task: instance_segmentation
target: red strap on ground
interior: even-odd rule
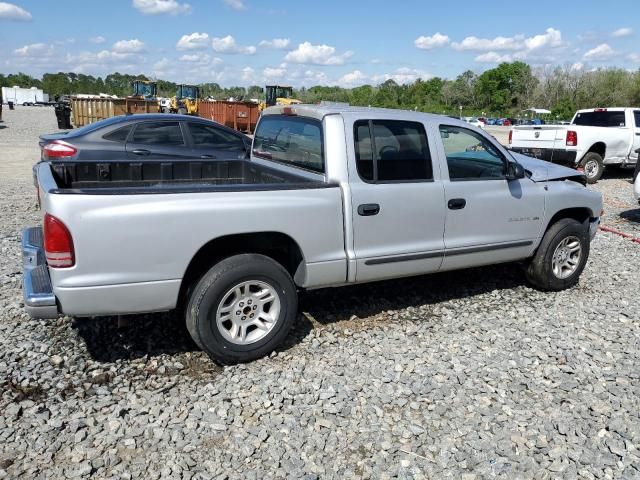
[[[601,225],[600,224],[599,229],[604,231],[607,232],[616,234],[622,237],[630,240],[635,243],[640,244],[640,238],[614,229],[606,226]]]

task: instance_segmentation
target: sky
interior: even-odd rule
[[[390,78],[401,84],[434,77],[453,78],[468,69],[479,73],[506,61],[522,60],[538,68],[560,65],[578,70],[617,67],[633,70],[640,68],[640,1],[559,0],[511,1],[493,0],[423,1],[339,0],[308,1],[298,0],[19,0],[0,3],[0,74],[23,72],[38,77],[47,72],[70,71],[100,76],[117,71],[184,83],[218,82],[221,86],[287,84],[295,86],[338,85],[345,87],[381,83]]]

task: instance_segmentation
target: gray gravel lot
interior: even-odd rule
[[[527,286],[517,265],[506,265],[340,289],[302,294],[300,319],[286,346],[270,357],[242,366],[219,368],[194,346],[176,314],[134,316],[120,329],[115,318],[29,320],[22,305],[20,230],[39,221],[30,169],[38,155],[37,134],[55,130],[55,118],[51,109],[20,108],[4,112],[5,128],[0,130],[0,455],[0,478],[371,478],[640,479],[640,245],[612,233],[600,232],[592,245],[591,258],[577,288],[557,293],[541,293]],[[613,173],[595,186],[605,195],[606,224],[640,237],[640,217],[626,173]]]

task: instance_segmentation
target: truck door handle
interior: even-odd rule
[[[149,150],[143,149],[136,149],[132,150],[132,152],[133,154],[141,156],[145,156],[150,155],[151,152]]]
[[[452,210],[454,210],[463,209],[466,205],[466,200],[461,198],[458,198],[454,199],[450,199],[448,202],[448,208]]]
[[[379,213],[380,209],[380,205],[378,204],[362,204],[360,205],[359,205],[357,210],[359,215],[362,216],[371,216],[376,215]]]
[[[200,159],[215,159],[216,157],[217,156],[211,155],[200,155]]]

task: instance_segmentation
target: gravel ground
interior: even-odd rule
[[[640,332],[638,282],[640,246],[618,235],[600,231],[592,245],[591,258],[577,288],[557,293],[541,293],[526,286],[518,266],[507,265],[303,294],[298,325],[285,346],[269,358],[234,367],[219,368],[194,346],[176,314],[133,316],[120,328],[115,318],[29,320],[22,305],[19,230],[38,221],[29,169],[37,155],[36,134],[56,129],[52,111],[25,108],[5,113],[5,129],[0,129],[0,150],[6,153],[9,142],[13,150],[0,163],[0,478],[358,478],[547,479],[640,478]],[[606,195],[607,224],[640,237],[638,213],[626,175],[608,176],[595,187]]]

